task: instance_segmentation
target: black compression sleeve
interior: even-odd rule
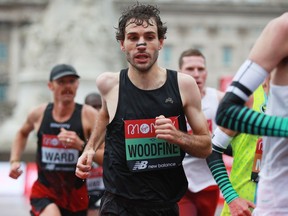
[[[237,193],[233,188],[229,179],[227,171],[224,163],[222,157],[222,153],[220,152],[225,150],[213,145],[213,150],[211,155],[206,159],[208,166],[210,169],[212,174],[222,193],[224,198],[228,204],[232,202],[235,199],[239,197]]]

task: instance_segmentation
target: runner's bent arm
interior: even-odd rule
[[[86,108],[88,108],[84,110],[84,116],[85,122],[83,122],[83,123],[85,130],[85,135],[86,139],[84,145],[84,149],[86,146],[88,141],[90,136],[91,136],[93,130],[94,130],[96,122],[99,116],[99,111],[98,111],[93,108],[89,106],[85,105]],[[93,156],[93,161],[100,165],[102,165],[103,161],[104,147],[104,142],[98,149],[95,153],[94,158]]]
[[[172,125],[171,120],[167,119],[162,116],[156,118],[155,126],[157,138],[164,139],[172,143],[179,145],[182,150],[188,153],[193,156],[197,157],[206,158],[211,152],[211,137],[208,128],[207,122],[201,108],[201,98],[199,90],[194,79],[190,76],[182,73],[178,73],[178,80],[180,91],[182,101],[185,114],[190,125],[193,131],[193,135],[178,130]]]
[[[78,177],[84,179],[88,177],[90,169],[91,169],[92,165],[92,161],[95,160],[95,153],[98,149],[104,142],[106,125],[108,124],[109,119],[105,103],[102,103],[102,106],[99,112],[98,119],[97,117],[96,123],[91,135],[85,148],[82,154],[79,158],[77,163],[76,174]]]
[[[264,80],[272,70],[278,67],[276,71],[279,71],[279,63],[287,58],[288,54],[288,44],[287,40],[288,34],[288,13],[284,13],[283,15],[269,22],[257,40],[250,53],[247,61],[242,64],[234,78],[232,83],[228,88],[224,98],[218,108],[216,120],[218,125],[240,132],[243,132],[251,134],[269,136],[288,137],[288,118],[285,118],[267,115],[253,111],[243,105],[248,98]],[[283,84],[287,85],[287,70],[286,73],[277,72],[277,73],[274,77],[274,84],[283,85]],[[269,49],[263,49],[263,47],[267,47],[269,43]]]
[[[117,79],[118,79],[117,75],[109,73],[103,73],[97,78],[96,83],[99,90],[101,94],[102,100],[102,106],[99,112],[97,120],[94,128],[82,155],[79,158],[77,163],[76,174],[78,177],[83,179],[87,178],[92,165],[92,161],[95,160],[95,153],[98,149],[104,143],[105,139],[105,135],[106,127],[109,122],[109,116],[107,104],[107,98],[110,98],[112,93],[113,93],[113,89],[117,88]],[[118,97],[118,91],[117,94]]]
[[[34,130],[36,121],[37,122],[39,122],[40,117],[41,117],[44,110],[44,108],[47,105],[43,105],[36,108],[29,113],[24,123],[21,127],[16,134],[16,136],[12,144],[12,146],[10,156],[10,164],[11,164],[9,176],[12,178],[16,179],[22,174],[22,170],[20,170],[20,165],[21,157],[25,149],[30,132]]]
[[[185,134],[184,138],[184,145],[180,146],[184,151],[193,156],[205,158],[210,154],[212,149],[211,144],[211,135],[209,131],[207,121],[202,110],[201,97],[198,86],[193,78],[189,76],[187,78],[184,73],[178,76],[178,81],[180,84],[180,91],[186,117],[188,122],[191,127],[193,134]],[[189,89],[189,91],[186,90]]]

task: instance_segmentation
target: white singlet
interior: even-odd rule
[[[257,201],[255,210],[253,211],[253,215],[262,216],[269,216],[274,215],[281,216],[288,215],[288,138],[270,137],[264,137],[263,142],[263,151],[261,168],[260,175],[260,180],[258,186],[257,197]],[[271,84],[268,99],[268,104],[266,113],[269,115],[279,116],[284,117],[288,117],[288,86],[277,86]]]
[[[213,177],[205,159],[190,156],[187,153],[183,161],[183,165],[186,175],[188,182],[188,187],[189,191],[196,193],[208,187],[208,186],[217,185]],[[202,100],[202,110],[207,120],[211,134],[215,130],[217,126],[215,120],[217,110],[219,103],[219,101],[216,89],[208,87],[206,87],[206,93]],[[192,130],[187,123],[188,132]]]

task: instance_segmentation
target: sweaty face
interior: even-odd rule
[[[77,78],[74,76],[66,76],[61,78],[60,78],[49,83],[50,88],[53,92],[55,100],[57,100],[63,102],[69,102],[74,101],[74,97],[76,96],[76,92],[79,84],[78,78]]]
[[[162,47],[163,43],[163,39],[159,40],[157,30],[157,26],[154,20],[155,19],[151,19],[149,25],[146,21],[141,25],[134,24],[133,20],[128,21],[126,26],[125,33],[125,37],[124,41],[121,41],[121,49],[125,52],[127,60],[133,68],[140,72],[147,72],[154,65],[158,58],[159,51]]]
[[[202,92],[203,88],[204,89],[207,76],[207,73],[205,64],[205,60],[203,57],[199,56],[187,56],[182,58],[183,62],[182,60],[183,63],[181,68],[180,69],[181,72],[192,76],[195,80],[198,86],[200,91]]]

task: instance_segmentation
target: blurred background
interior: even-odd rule
[[[96,76],[105,71],[117,71],[127,66],[115,37],[115,31],[122,9],[136,2],[132,0],[0,0],[0,211],[2,216],[29,215],[25,195],[29,194],[29,186],[35,177],[34,154],[36,146],[35,135],[31,135],[22,159],[25,172],[21,179],[15,180],[8,179],[10,146],[16,132],[31,109],[40,103],[50,101],[51,97],[47,84],[50,70],[55,64],[62,63],[72,64],[81,76],[79,88],[76,101],[82,103],[86,94],[97,91],[95,84]],[[167,39],[159,57],[160,66],[172,69],[178,70],[178,58],[182,51],[189,48],[198,48],[203,52],[207,59],[208,77],[207,85],[224,90],[241,63],[245,60],[252,45],[268,21],[280,15],[288,10],[288,0],[152,0],[148,1],[137,0],[141,3],[150,3],[158,6],[161,12],[160,16],[168,27]],[[19,208],[21,212],[14,212]]]

